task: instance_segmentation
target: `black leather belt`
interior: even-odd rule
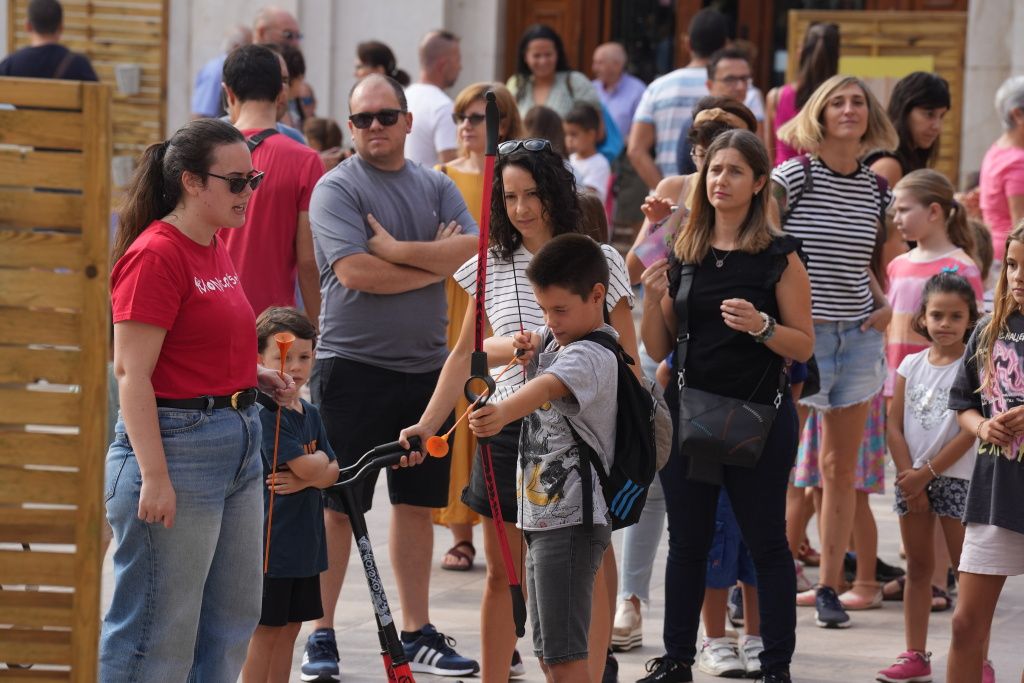
[[[230,395],[218,396],[203,396],[186,399],[178,399],[156,398],[157,407],[173,408],[187,410],[204,410],[230,408],[237,410],[243,410],[251,406],[255,403],[258,391],[254,388],[249,388]]]

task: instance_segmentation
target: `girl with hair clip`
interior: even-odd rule
[[[959,566],[959,597],[953,619],[947,670],[947,682],[974,683],[995,678],[989,663],[984,660],[994,613],[1006,577],[1024,574],[1024,392],[1019,379],[1024,375],[1024,222],[1019,222],[1003,244],[1005,254],[996,287],[994,311],[979,323],[969,340],[949,395],[949,408],[958,412],[959,426],[980,440],[963,518],[966,528]]]
[[[111,298],[114,327],[114,368],[119,388],[121,410],[106,462],[106,511],[118,545],[114,555],[115,583],[110,608],[104,620],[100,652],[100,681],[115,683],[161,680],[236,680],[245,658],[248,641],[260,617],[262,540],[263,498],[260,421],[255,404],[257,386],[283,403],[294,396],[294,382],[256,364],[255,318],[218,231],[242,227],[248,202],[264,175],[254,168],[243,135],[229,123],[202,118],[184,125],[166,142],[149,146],[127,190],[113,249]]]
[[[477,255],[470,258],[455,274],[455,279],[471,297],[484,296],[485,326],[495,334],[484,342],[484,350],[498,360],[490,365],[499,366],[513,356],[513,335],[543,325],[544,317],[525,272],[535,253],[558,234],[584,232],[580,202],[571,170],[547,140],[530,138],[503,142],[498,148],[491,208],[490,245],[487,258],[487,290],[481,293],[476,292]],[[515,648],[511,601],[498,538],[492,523],[482,525],[487,573],[481,605],[481,680],[493,683],[506,683],[511,666],[522,668],[522,660]],[[453,409],[470,374],[470,362],[476,318],[476,305],[469,305],[466,311],[461,333],[444,366],[433,395],[419,422],[401,431],[402,442],[415,435],[425,440],[435,434]],[[506,532],[513,557],[523,558],[526,551],[522,533],[516,526],[517,512],[516,468],[521,421],[508,425],[490,441],[494,472]],[[608,262],[610,277],[605,308],[626,352],[636,358],[636,335],[631,310],[633,298],[622,259],[612,246],[601,245]],[[607,559],[595,581],[589,657],[590,680],[601,680],[611,629],[611,596],[605,594]],[[492,517],[479,454],[474,460],[469,484],[462,493],[462,502],[481,516]],[[498,381],[493,401],[501,401],[525,383],[521,372],[509,372]]]
[[[930,654],[926,650],[929,614],[934,591],[931,582],[935,557],[933,527],[938,522],[942,532],[942,541],[956,565],[959,559],[965,533],[961,519],[976,454],[976,437],[957,423],[956,413],[947,407],[950,388],[957,373],[966,342],[978,318],[976,288],[951,268],[928,278],[911,323],[915,332],[930,343],[930,347],[905,356],[899,363],[888,426],[888,442],[897,472],[894,510],[899,514],[901,535],[907,550],[908,569],[904,602],[906,650],[899,655],[894,664],[878,672],[877,680],[886,683],[931,682]]]
[[[514,73],[508,80],[506,84],[510,92],[515,96],[521,115],[525,117],[528,111],[536,105],[543,105],[555,111],[560,117],[564,117],[579,103],[589,104],[599,111],[603,111],[598,94],[585,74],[571,69],[562,40],[557,31],[543,24],[536,24],[526,29],[519,42]]]
[[[774,231],[769,213],[770,164],[763,144],[753,131],[733,130],[721,134],[710,144],[698,181],[688,222],[679,232],[669,258],[656,261],[642,274],[645,293],[641,332],[648,353],[659,362],[675,350],[681,331],[689,338],[684,359],[674,355],[673,365],[680,381],[669,381],[666,400],[680,406],[684,390],[690,388],[751,402],[779,406],[756,464],[746,467],[722,463],[698,452],[674,452],[660,473],[669,520],[669,548],[665,581],[664,655],[649,662],[644,683],[680,683],[692,681],[699,617],[705,594],[707,562],[714,532],[720,491],[726,490],[756,570],[763,652],[751,673],[768,683],[788,683],[795,642],[795,572],[785,533],[786,487],[797,444],[797,418],[787,381],[782,381],[786,359],[808,360],[815,344],[811,315],[811,285],[800,254],[800,240]],[[714,483],[697,471],[699,462],[713,461],[720,483]],[[683,287],[683,267],[695,267],[689,286]],[[682,416],[673,410],[674,425],[678,431]]]
[[[766,96],[765,125],[766,144],[776,166],[801,153],[778,135],[778,130],[798,113],[821,84],[838,73],[840,45],[840,30],[838,25],[833,23],[814,23],[808,29],[799,56],[799,67],[796,81],[770,90]]]
[[[797,465],[796,485],[815,486],[818,475],[823,489],[820,519],[823,544],[819,588],[799,594],[798,603],[816,606],[818,626],[843,629],[851,624],[837,593],[842,584],[845,558],[857,509],[857,473],[861,447],[867,425],[873,451],[865,460],[869,468],[861,473],[860,489],[877,487],[884,472],[884,403],[874,402],[886,379],[882,338],[892,312],[879,281],[885,277],[871,268],[891,191],[859,159],[862,148],[894,149],[898,143],[896,133],[875,97],[859,78],[834,75],[814,92],[797,116],[778,131],[781,139],[810,155],[791,159],[774,169],[772,177],[785,232],[801,238],[809,258],[816,345],[814,353],[820,372],[820,392],[800,400],[802,419],[813,409],[821,422],[820,469],[809,451],[817,444],[804,444]],[[865,608],[880,605],[880,591],[875,581],[877,531],[872,520],[857,525],[858,583],[844,595],[850,607]],[[801,542],[804,530],[791,527],[790,545]],[[868,425],[868,416],[874,404],[875,419]],[[817,435],[810,425],[804,434]]]
[[[359,43],[357,47],[357,59],[354,71],[354,77],[358,80],[372,73],[377,73],[385,75],[395,80],[404,88],[411,83],[411,79],[407,72],[398,68],[396,58],[390,47],[383,42],[372,40]]]

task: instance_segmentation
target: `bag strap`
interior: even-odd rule
[[[69,50],[67,52],[58,65],[52,75],[51,78],[60,80],[63,77],[70,66],[75,57],[75,53]]]
[[[609,478],[603,464],[597,456],[596,452],[586,441],[581,438],[569,419],[565,416],[565,421],[577,446],[579,453],[579,466],[582,492],[583,518],[584,529],[589,533],[593,528],[593,484],[591,470],[592,466],[596,472],[603,491],[609,484]],[[583,458],[585,452],[587,458]]]
[[[280,132],[275,128],[267,128],[246,139],[246,143],[251,153],[268,138]]]
[[[814,186],[813,177],[811,170],[811,158],[808,154],[803,154],[793,158],[797,159],[803,170],[803,181],[800,193],[795,198],[787,196],[787,205],[780,218],[781,221],[784,225],[804,195],[812,191]]]
[[[677,331],[675,361],[677,370],[677,384],[680,389],[685,385],[685,361],[689,342],[688,299],[696,269],[696,264],[681,264],[679,285],[676,295],[676,301],[680,301],[681,305],[675,307],[677,314]]]

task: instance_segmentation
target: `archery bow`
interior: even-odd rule
[[[479,229],[479,239],[475,295],[475,334],[474,351],[471,357],[471,375],[464,388],[464,393],[469,401],[482,407],[495,392],[495,383],[490,374],[486,354],[483,350],[487,260],[489,245],[489,231],[495,160],[497,149],[499,116],[494,91],[487,91],[485,112],[487,138],[485,156],[481,218]],[[510,589],[515,630],[518,637],[525,636],[526,606],[521,584],[516,571],[504,524],[494,473],[493,461],[488,438],[478,438],[483,473],[489,505]],[[474,392],[473,387],[482,382],[487,390],[479,395]]]

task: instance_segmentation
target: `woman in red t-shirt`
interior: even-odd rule
[[[262,503],[261,427],[254,402],[257,385],[283,399],[290,381],[256,365],[255,318],[217,231],[242,226],[247,202],[263,175],[252,168],[251,156],[241,133],[227,123],[205,118],[185,125],[169,141],[148,147],[128,190],[114,247],[115,265],[111,276],[115,372],[119,388],[121,411],[106,462],[106,509],[116,540],[114,597],[104,623],[101,650],[101,681],[185,680],[191,670],[202,680],[236,680],[261,609]]]

